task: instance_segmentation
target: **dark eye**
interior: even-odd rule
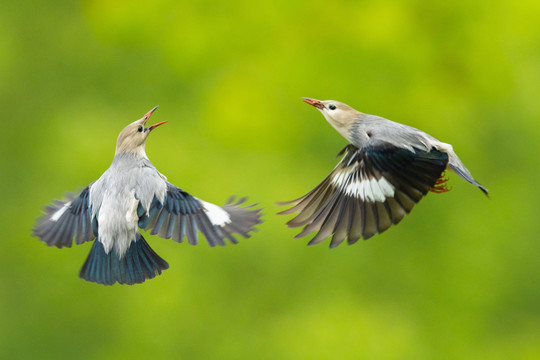
[[[331,104],[327,107],[331,110],[335,110],[336,108],[337,107],[333,104]]]
[[[138,132],[142,132],[143,131],[143,127],[144,126],[140,125],[137,130]]]

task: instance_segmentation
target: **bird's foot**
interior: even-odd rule
[[[448,187],[447,183],[449,179],[450,178],[445,178],[445,173],[443,172],[439,178],[437,180],[434,185],[430,190],[431,191],[429,192],[438,193],[438,194],[450,191],[453,187]]]

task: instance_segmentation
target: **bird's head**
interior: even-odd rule
[[[338,101],[332,100],[323,100],[325,101],[309,98],[302,98],[304,102],[317,108],[324,116],[329,123],[343,136],[347,139],[349,138],[349,130],[354,122],[362,113],[347,105]]]
[[[146,123],[151,115],[156,110],[158,106],[156,106],[147,113],[140,119],[135,121],[124,128],[120,133],[117,140],[116,151],[115,155],[125,152],[129,152],[144,155],[145,142],[150,132],[157,127],[167,122],[166,121],[160,122],[151,126],[145,127]]]

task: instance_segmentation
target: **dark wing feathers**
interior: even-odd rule
[[[344,155],[337,167],[317,187],[298,199],[280,204],[294,206],[278,214],[300,213],[286,224],[290,227],[305,227],[296,237],[302,237],[314,232],[318,232],[308,245],[318,244],[332,235],[330,247],[338,246],[346,239],[350,245],[362,238],[367,239],[386,230],[391,226],[400,222],[432,187],[445,169],[448,162],[448,155],[435,149],[426,151],[414,148],[413,151],[380,141],[372,141],[367,145],[360,149],[350,144],[339,153]]]
[[[206,209],[203,202],[171,184],[169,184],[162,204],[158,199],[154,198],[148,211],[145,210],[138,212],[140,217],[139,226],[147,230],[151,230],[151,233],[167,239],[171,238],[177,242],[182,242],[185,236],[189,244],[194,245],[198,244],[198,231],[202,233],[210,246],[225,246],[225,239],[229,239],[233,243],[238,243],[233,235],[238,234],[245,237],[249,237],[249,233],[253,231],[255,226],[260,223],[260,209],[249,209],[254,205],[241,207],[246,199],[241,199],[234,203],[234,198],[230,199],[221,209],[226,212],[230,221],[221,223],[213,223],[209,213],[210,209]]]
[[[89,204],[89,185],[77,196],[68,193],[66,201],[57,200],[52,204],[48,206],[44,209],[44,214],[38,221],[33,230],[33,235],[39,238],[49,246],[55,246],[59,248],[66,247],[71,247],[74,239],[76,244],[81,244],[87,241],[93,240],[95,236],[91,222],[91,210]]]

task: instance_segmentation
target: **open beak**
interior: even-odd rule
[[[303,97],[302,100],[306,103],[315,107],[320,110],[321,110],[324,108],[324,104],[319,100],[310,98]]]
[[[161,125],[166,123],[168,121],[164,121],[157,123],[148,127],[147,128],[148,131],[151,131],[157,127]]]
[[[145,114],[143,118],[144,120],[144,124],[146,124],[146,123],[149,118],[153,113],[159,106],[155,106],[155,107]],[[147,131],[151,131],[157,127],[161,125],[166,123],[166,121],[164,121],[150,126],[145,129]]]
[[[148,119],[159,106],[155,106],[155,107],[145,114],[143,118],[145,119],[145,123]]]

